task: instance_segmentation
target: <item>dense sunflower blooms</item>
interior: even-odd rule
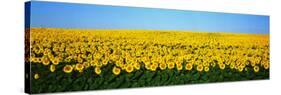
[[[64,66],[62,70],[66,73],[70,73],[74,70],[81,72],[85,71],[86,69],[95,68],[94,72],[99,75],[102,72],[109,72],[107,71],[102,71],[102,68],[111,67],[113,75],[119,75],[122,71],[129,73],[140,70],[147,70],[151,71],[164,70],[168,69],[181,71],[183,69],[189,71],[193,70],[201,72],[208,72],[218,67],[217,70],[226,71],[227,68],[238,71],[242,73],[245,71],[251,71],[258,72],[263,70],[267,70],[270,68],[269,57],[269,35],[255,34],[222,33],[211,32],[209,33],[200,32],[182,31],[164,31],[142,30],[84,30],[66,29],[44,28],[32,28],[30,38],[31,49],[30,56],[26,59],[32,63],[39,63],[48,68],[52,72],[56,73],[56,67]]]

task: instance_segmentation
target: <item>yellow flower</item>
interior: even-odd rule
[[[79,57],[78,57],[77,61],[80,63],[83,63],[83,59]]]
[[[188,63],[190,64],[186,64],[185,67],[186,70],[191,70],[193,68],[192,64]]]
[[[95,72],[98,76],[101,72],[101,71],[100,67],[95,67]]]
[[[108,63],[108,59],[104,59],[103,61],[102,59],[102,64],[105,65],[109,64]]]
[[[230,68],[232,69],[235,68],[235,64],[230,64]]]
[[[220,62],[219,67],[220,69],[224,70],[225,68],[225,64],[221,63]]]
[[[151,64],[145,64],[145,67],[148,71],[151,67]]]
[[[164,63],[160,63],[159,68],[160,66],[161,71],[162,70],[166,69],[166,64]]]
[[[254,72],[259,72],[259,67],[258,66],[254,66]]]
[[[203,66],[204,65],[201,64],[197,65],[197,69],[196,67],[197,71],[201,72],[203,70]]]
[[[66,74],[72,72],[73,70],[81,72],[87,69],[94,67],[92,72],[96,74],[96,71],[104,72],[102,68],[110,66],[117,66],[112,68],[111,68],[114,75],[120,75],[123,71],[130,73],[142,69],[153,71],[162,70],[170,69],[172,70],[177,69],[178,71],[184,69],[188,71],[193,70],[200,72],[210,72],[214,68],[219,68],[220,71],[229,68],[240,72],[253,70],[253,71],[258,72],[264,69],[270,69],[268,41],[268,35],[261,35],[257,36],[243,35],[238,34],[232,35],[221,33],[217,33],[222,36],[223,40],[215,40],[218,36],[207,35],[207,33],[171,32],[164,33],[164,31],[149,32],[141,30],[131,34],[132,31],[122,30],[123,31],[101,30],[103,31],[98,30],[94,32],[77,30],[53,29],[50,28],[42,29],[33,28],[30,36],[32,36],[31,42],[31,53],[29,57],[32,63],[39,63],[47,67],[51,72],[55,72],[59,65],[64,65],[63,70]],[[191,53],[182,46],[187,46],[192,50],[196,50]],[[202,43],[206,43],[207,46],[216,48],[201,47]],[[217,47],[215,43],[220,43],[221,47]],[[233,50],[225,50],[230,47]],[[73,61],[81,64],[72,64],[74,62]],[[43,75],[40,72],[40,79]],[[130,39],[133,37],[137,39]],[[175,35],[170,37],[169,35]],[[71,66],[66,65],[71,64]]]
[[[205,61],[203,62],[203,66],[209,66],[209,63]]]
[[[178,64],[177,65],[176,64],[177,68],[178,71],[182,70],[183,67],[182,64]]]
[[[269,67],[269,63],[266,63],[263,65],[265,69],[268,69]]]
[[[71,73],[73,69],[74,68],[70,65],[65,65],[63,69],[64,72],[67,73]]]
[[[49,65],[50,62],[48,58],[47,57],[43,57],[42,60],[43,65]]]
[[[84,62],[83,64],[85,68],[86,68],[90,67],[90,63],[88,62]]]
[[[41,63],[39,62],[41,62],[41,58],[35,58],[35,62]]]
[[[174,63],[173,62],[169,62],[168,65],[168,69],[173,69],[174,67]]]
[[[131,73],[134,69],[134,67],[130,64],[129,63],[126,67],[126,71],[129,73]]]
[[[54,58],[52,61],[52,62],[54,65],[58,65],[59,63],[59,58]]]
[[[34,75],[34,79],[36,79],[36,80],[40,78],[39,74],[37,73],[35,74]]]
[[[31,57],[31,62],[36,62],[36,57]]]
[[[121,69],[117,67],[114,66],[113,70],[112,71],[115,75],[119,75],[121,71]]]
[[[242,66],[238,66],[238,71],[241,72],[243,71],[244,67]]]
[[[48,49],[45,49],[43,53],[44,55],[48,55],[49,51]]]
[[[50,71],[53,72],[54,72],[56,68],[55,69],[55,65],[51,64],[53,65],[50,65]]]
[[[66,62],[70,62],[71,60],[71,58],[66,58],[65,60]]]
[[[76,64],[75,66],[75,70],[79,71],[80,72],[84,69],[84,65],[79,63],[80,64]]]
[[[204,67],[204,71],[207,72],[209,71],[209,67]]]
[[[102,65],[102,63],[98,61],[97,60],[95,64],[97,67],[101,67]]]
[[[151,67],[151,71],[156,71],[157,67],[157,65],[156,64],[152,64]]]
[[[134,66],[136,70],[139,70],[140,68],[140,64],[138,63],[134,63]]]

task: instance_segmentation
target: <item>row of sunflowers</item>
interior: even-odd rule
[[[244,80],[261,79],[265,79],[269,78],[269,36],[261,34],[241,34],[217,32],[203,32],[181,31],[136,30],[86,30],[70,29],[48,28],[30,28],[30,48],[28,48],[30,52],[26,57],[26,63],[31,65],[31,79],[35,82],[33,86],[37,89],[41,85],[43,81],[56,81],[48,84],[53,84],[52,91],[57,91],[78,90],[132,87],[152,86],[176,84],[195,83],[211,82]],[[79,78],[85,81],[95,81],[95,82],[85,83],[79,88],[75,89],[69,88],[64,88],[65,84],[59,84],[58,82],[67,81],[63,79],[68,79],[72,82]],[[178,83],[172,82],[170,83],[160,82],[165,74],[167,74],[166,79],[170,79],[174,81],[183,81]],[[148,78],[146,76],[153,76],[141,85],[140,80]],[[160,77],[160,80],[152,83],[152,79]],[[100,87],[89,87],[96,84],[104,85]],[[44,88],[35,91],[45,92]],[[191,81],[185,81],[193,78],[200,77]],[[126,82],[127,87],[121,85]],[[103,82],[96,82],[99,80],[103,80]],[[211,76],[218,76],[212,79]],[[90,85],[86,88],[85,84]],[[201,77],[205,81],[200,80]],[[123,79],[123,83],[119,82]],[[147,78],[142,78],[143,75]]]

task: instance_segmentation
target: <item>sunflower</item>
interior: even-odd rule
[[[251,62],[251,66],[255,66],[257,64],[255,62]]]
[[[54,65],[58,65],[59,63],[59,58],[54,58],[52,61],[52,62]]]
[[[34,79],[36,79],[36,80],[40,78],[39,74],[37,73],[35,74],[34,75]]]
[[[84,62],[83,64],[85,68],[91,67],[90,66],[90,62]]]
[[[263,65],[264,69],[268,69],[269,67],[269,63],[266,63]]]
[[[69,58],[63,59],[67,62],[70,62],[71,60],[71,58],[67,57]]]
[[[209,63],[205,61],[203,62],[203,66],[206,66],[204,67],[209,66]]]
[[[105,65],[109,64],[108,63],[108,59],[104,59],[103,61],[102,59],[102,64]]]
[[[41,62],[41,58],[35,58],[35,62],[41,63],[39,62]]]
[[[221,63],[220,62],[219,67],[222,71],[223,70],[225,69],[225,64]]]
[[[199,71],[200,72],[204,69],[202,64],[197,65],[197,69],[196,67],[197,71]]]
[[[145,67],[148,71],[151,67],[151,64],[149,63],[147,64],[145,64]]]
[[[118,66],[122,69],[120,70],[126,70],[126,65],[123,64],[123,65]]]
[[[258,66],[254,66],[254,72],[259,72],[259,67]]]
[[[191,65],[193,64],[186,64],[185,67],[186,70],[191,70],[193,66]]]
[[[118,75],[120,74],[121,70],[120,68],[114,66],[113,71],[112,69],[113,74]]]
[[[65,65],[63,69],[64,72],[67,73],[71,73],[73,69],[74,68],[70,65]]]
[[[181,71],[183,67],[182,64],[177,64],[176,66],[178,71]]]
[[[209,67],[204,67],[204,71],[207,72],[209,71]]]
[[[101,67],[102,65],[102,63],[98,61],[97,60],[95,64],[97,67]]]
[[[246,67],[244,69],[246,72],[250,69]]]
[[[157,65],[156,64],[152,64],[151,67],[151,71],[156,71],[157,67]]]
[[[238,71],[241,72],[245,69],[244,68],[243,66],[238,66]]]
[[[160,63],[160,65],[159,66],[161,70],[165,70],[166,68],[166,64],[164,63]]]
[[[77,60],[79,63],[83,63],[83,59],[79,57],[78,56]]]
[[[236,68],[235,67],[235,64],[232,64],[231,62],[230,67],[232,69]]]
[[[43,51],[44,56],[45,55],[48,55],[49,51],[47,48]]]
[[[43,65],[49,65],[50,62],[48,58],[47,57],[43,57],[42,60]]]
[[[137,70],[141,69],[140,68],[140,64],[138,63],[134,63],[134,68]]]
[[[130,64],[129,63],[126,67],[126,71],[129,73],[131,73],[134,69],[134,67]]]
[[[174,63],[173,62],[169,62],[168,64],[168,68],[171,69],[175,68],[174,67]]]
[[[53,65],[50,65],[50,71],[53,72],[54,72],[56,68],[55,69],[55,65],[51,64]]]
[[[75,66],[75,70],[79,71],[80,72],[84,69],[84,65],[79,63],[80,64],[76,64]]]
[[[36,61],[36,57],[31,57],[31,62],[35,62]]]
[[[101,71],[100,67],[95,67],[95,73],[98,75],[100,75]]]

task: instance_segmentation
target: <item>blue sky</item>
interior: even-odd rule
[[[31,1],[31,12],[30,27],[39,27],[62,28],[70,28],[93,29],[132,29],[165,30],[182,30],[197,31],[220,32],[235,32],[244,33],[265,34],[269,34],[269,16],[256,15],[234,14],[207,12],[192,11],[163,9],[147,8],[125,7],[88,4],[61,3],[54,2]]]

